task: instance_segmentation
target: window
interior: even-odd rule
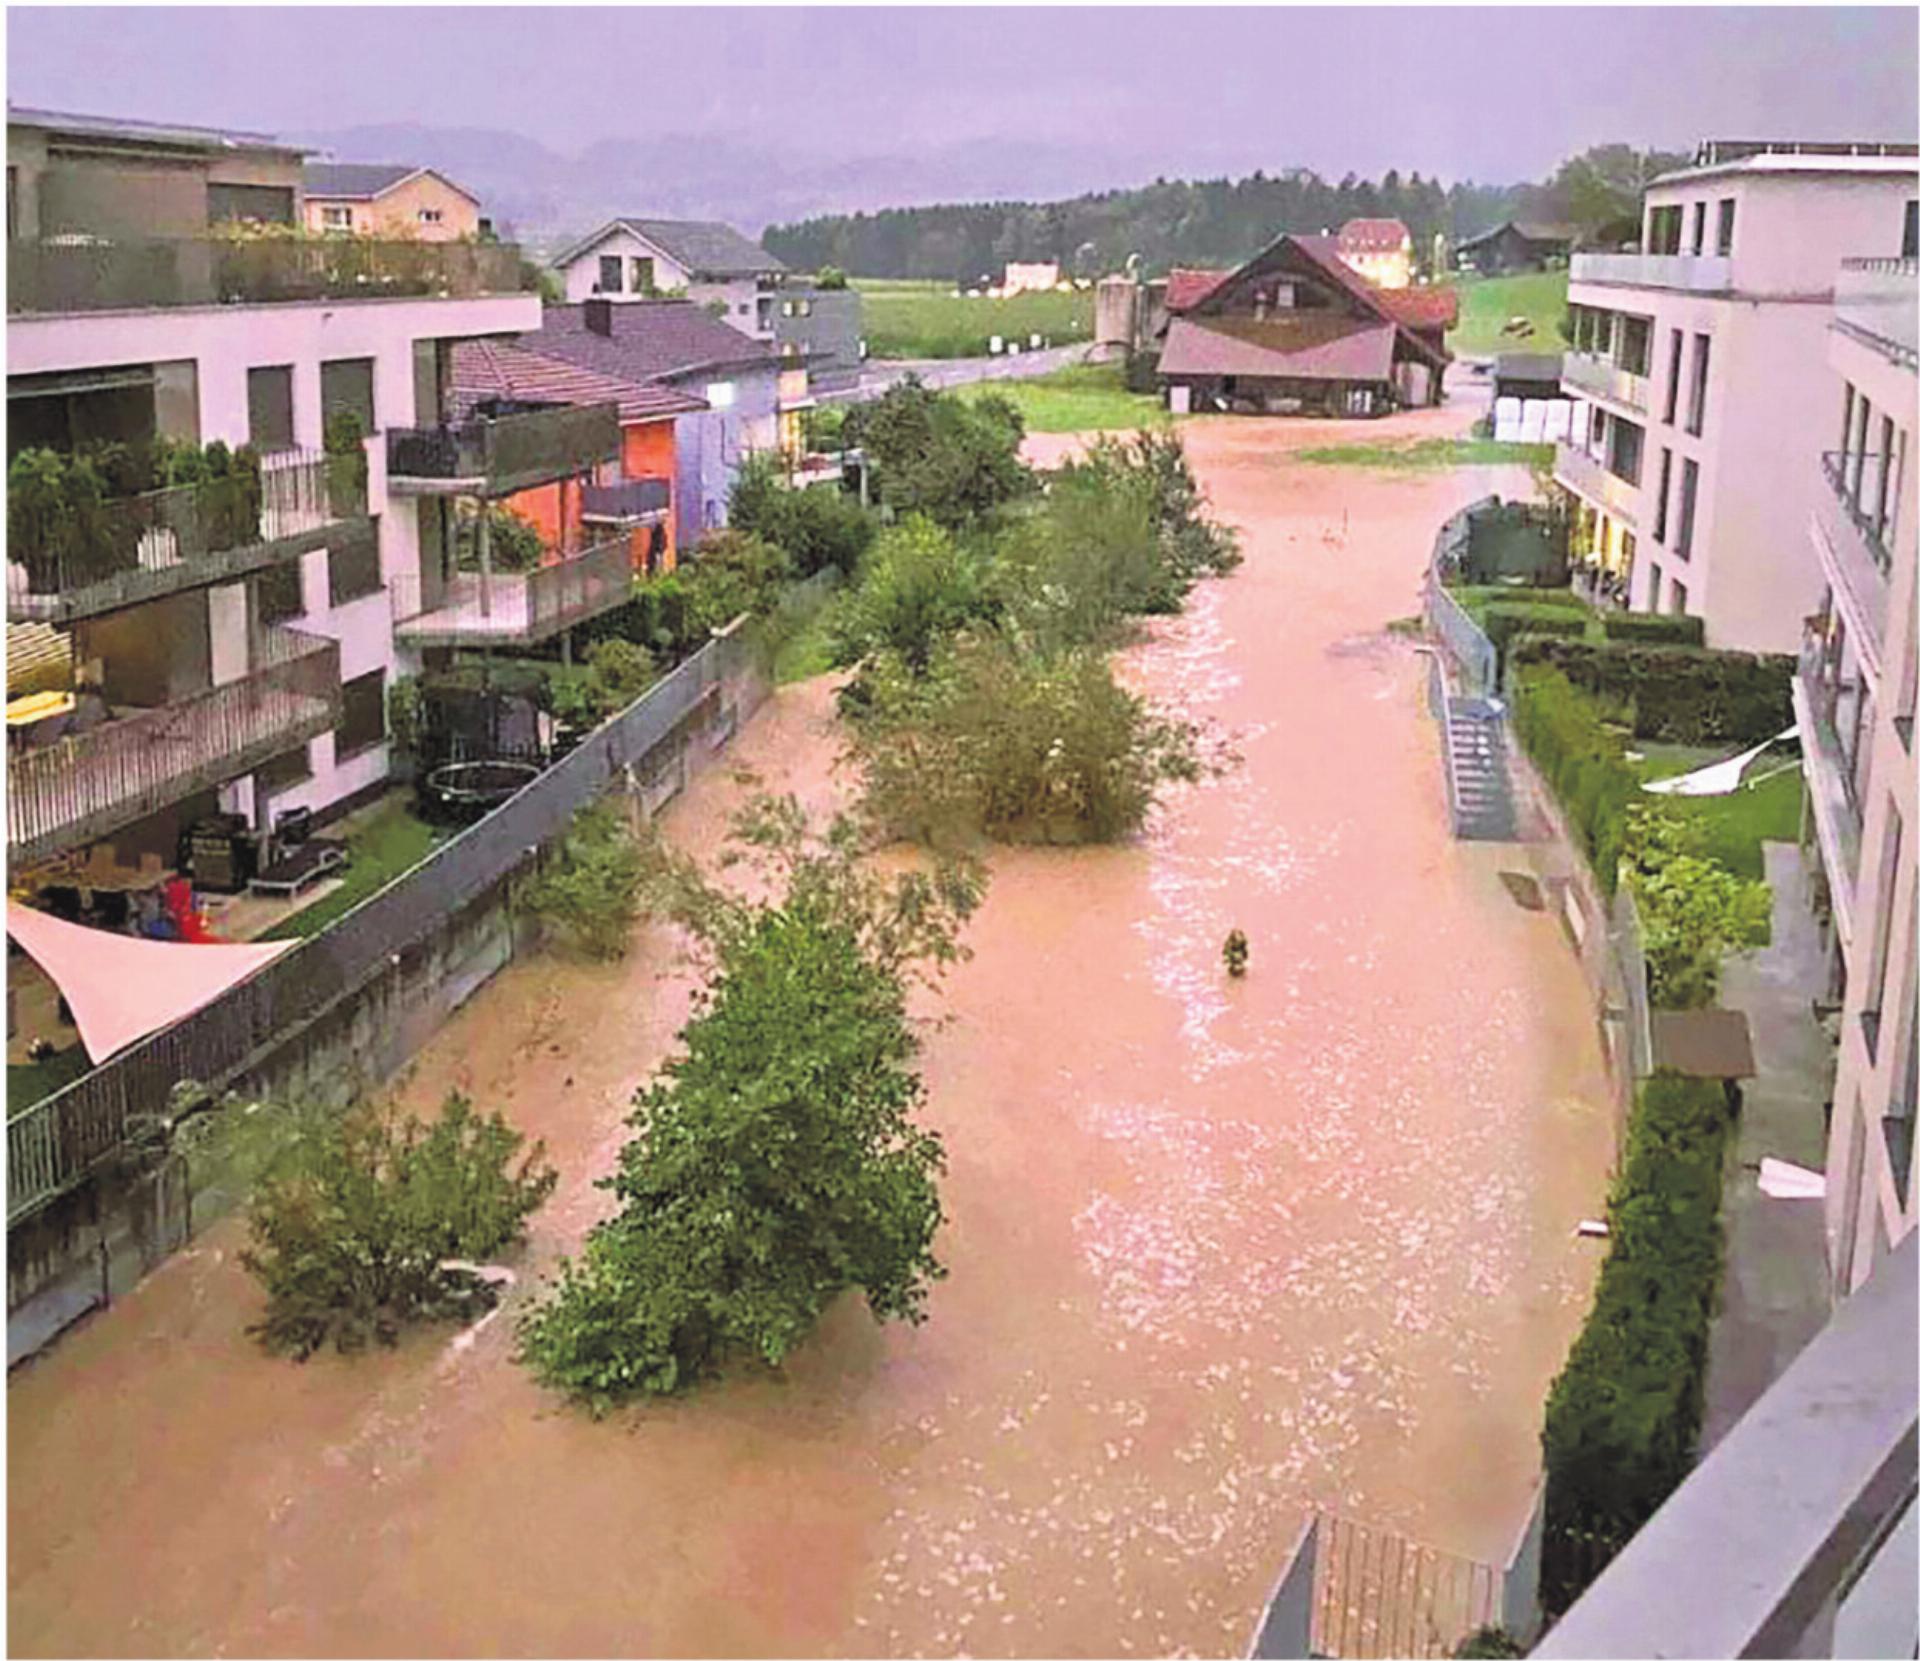
[[[208,222],[246,221],[292,225],[295,220],[295,193],[291,186],[274,186],[210,183],[206,186]]]
[[[748,316],[752,308],[749,302],[744,301],[737,304],[735,308],[736,315],[743,316]]]
[[[249,441],[257,451],[265,453],[289,449],[295,444],[293,408],[292,366],[283,365],[248,369]]]
[[[1654,541],[1664,543],[1666,539],[1668,516],[1668,504],[1671,480],[1673,454],[1670,448],[1663,448],[1662,453],[1655,506]]]
[[[1887,526],[1890,505],[1888,493],[1895,447],[1895,425],[1891,418],[1883,413],[1881,418],[1879,449],[1875,457],[1874,477],[1871,481],[1873,499],[1870,507],[1865,503],[1860,504],[1873,524],[1875,532],[1884,536]]]
[[[342,682],[342,718],[334,730],[336,762],[382,743],[385,737],[385,669],[376,669],[370,673]]]
[[[305,609],[302,585],[301,561],[295,560],[263,571],[255,581],[254,594],[257,614],[262,625],[271,625],[302,615]]]
[[[629,256],[628,261],[628,277],[630,290],[635,294],[650,296],[656,292],[655,266],[652,257]]]
[[[595,291],[603,293],[623,293],[622,284],[623,264],[620,255],[604,255],[599,258],[599,276]]]
[[[1646,609],[1650,612],[1658,612],[1660,608],[1660,601],[1662,574],[1658,564],[1649,564],[1649,578],[1646,602]]]
[[[1851,445],[1851,439],[1854,417],[1855,390],[1850,383],[1844,383],[1843,416],[1839,450],[1843,478],[1847,455]]]
[[[443,222],[443,210],[435,208],[423,208],[417,211],[418,222],[424,225],[437,225]]]
[[[1732,251],[1736,203],[1734,199],[1720,199],[1717,205],[1716,252],[1719,256],[1729,256]]]
[[[1627,372],[1639,376],[1646,376],[1651,368],[1652,326],[1649,319],[1635,317],[1622,317],[1616,337],[1617,364]]]
[[[19,237],[17,182],[17,168],[9,164],[6,170],[7,196],[7,236],[10,241]]]
[[[1627,483],[1637,485],[1640,479],[1643,445],[1643,430],[1636,424],[1615,418],[1610,424],[1609,471]]]
[[[1705,247],[1707,204],[1703,200],[1692,205],[1692,232],[1690,240],[1690,254],[1697,256],[1704,253]]]
[[[1684,459],[1682,469],[1679,514],[1679,520],[1672,551],[1680,559],[1690,559],[1696,511],[1698,483],[1698,465],[1693,459]]]
[[[327,553],[330,604],[336,607],[380,591],[383,585],[377,533],[373,536],[357,537],[330,548]]]
[[[363,434],[370,434],[377,430],[374,405],[374,360],[370,358],[350,358],[324,361],[321,366],[321,401],[323,428],[339,413],[349,413],[358,419]]]
[[[1683,616],[1687,614],[1688,592],[1686,585],[1676,577],[1671,583],[1669,611],[1672,615]]]
[[[710,407],[716,410],[723,410],[733,406],[735,399],[735,384],[730,382],[719,382],[707,384],[704,395]]]
[[[1909,200],[1904,207],[1901,257],[1908,259],[1920,257],[1920,200]]]
[[[1668,425],[1672,425],[1676,420],[1679,386],[1681,377],[1684,334],[1677,328],[1669,331],[1669,360],[1663,420]]]
[[[1710,337],[1696,332],[1694,336],[1694,350],[1688,404],[1686,431],[1695,436],[1702,434],[1707,392],[1710,356]]]
[[[1862,1021],[1871,1057],[1877,1060],[1879,1029],[1884,1008],[1892,929],[1897,914],[1894,902],[1904,824],[1895,795],[1888,793],[1879,865],[1876,874],[1876,898],[1874,930],[1868,968],[1868,990],[1862,1004]]]
[[[329,230],[350,231],[353,225],[352,208],[345,206],[323,206],[321,210],[321,219],[323,228]]]
[[[1646,240],[1648,253],[1667,255],[1678,254],[1681,244],[1683,210],[1678,204],[1651,208],[1648,215]]]

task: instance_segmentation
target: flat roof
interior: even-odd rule
[[[271,134],[45,110],[8,103],[8,125],[197,148],[211,151],[264,150],[295,156],[311,154],[309,150],[285,143]]]
[[[1920,172],[1920,145],[1860,145],[1746,150],[1743,146],[1702,145],[1692,165],[1661,175],[1648,183],[1649,190],[1706,178],[1733,175],[1825,175],[1912,176]]]

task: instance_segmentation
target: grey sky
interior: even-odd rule
[[[1573,150],[1615,138],[1682,149],[1701,136],[1915,138],[1920,26],[1915,8],[1158,10],[92,8],[15,6],[8,10],[8,94],[16,103],[278,130],[314,130],[399,121],[512,130],[566,152],[600,141],[709,133],[807,155],[894,156],[981,140],[1102,151],[1168,175],[1307,165],[1329,175],[1399,168],[1499,181],[1540,175]]]

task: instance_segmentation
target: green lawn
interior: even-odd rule
[[[1765,878],[1762,841],[1797,841],[1801,819],[1802,773],[1789,754],[1775,748],[1765,752],[1748,767],[1742,787],[1725,797],[1667,797],[1679,813],[1705,826],[1705,851],[1743,877]],[[1643,780],[1669,777],[1726,758],[1746,746],[1698,747],[1630,741],[1630,747],[1644,758],[1637,766]]]
[[[1588,614],[1588,625],[1585,639],[1597,643],[1605,641],[1599,614],[1569,588],[1538,588],[1522,585],[1497,584],[1493,585],[1448,585],[1446,592],[1476,624],[1484,628],[1488,606],[1498,603],[1559,607]]]
[[[415,817],[407,801],[398,797],[391,799],[347,838],[352,855],[340,886],[310,906],[291,915],[260,936],[264,940],[303,939],[325,927],[419,862],[449,834]]]
[[[876,359],[969,357],[987,355],[991,335],[1018,342],[1025,350],[1033,333],[1041,334],[1053,347],[1090,341],[1093,332],[1093,291],[1024,293],[1009,299],[954,297],[952,283],[855,279],[853,285],[863,295],[863,328],[870,356]]]
[[[38,1063],[9,1063],[6,1068],[6,1098],[8,1119],[17,1118],[28,1108],[90,1071],[92,1065],[76,1036],[76,1041],[69,1047]]]
[[[969,399],[991,394],[1004,397],[1020,410],[1029,432],[1046,433],[1123,430],[1165,425],[1171,418],[1155,395],[1128,392],[1121,364],[1073,364],[1044,376],[1028,379],[979,382],[957,389],[960,396]]]
[[[1505,443],[1487,439],[1426,438],[1412,441],[1364,443],[1307,449],[1296,452],[1296,459],[1316,464],[1372,467],[1411,471],[1479,465],[1552,465],[1554,446]]]
[[[1452,279],[1460,300],[1460,323],[1447,335],[1447,345],[1454,353],[1480,356],[1511,352],[1559,352],[1565,347],[1558,330],[1567,305],[1568,273],[1564,270],[1500,277]],[[1518,337],[1502,334],[1503,327],[1516,316],[1532,324],[1532,334]]]

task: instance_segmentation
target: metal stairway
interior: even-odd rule
[[[1446,697],[1442,716],[1448,791],[1454,835],[1463,840],[1512,841],[1517,835],[1517,816],[1505,748],[1505,709],[1498,701],[1480,697]]]

